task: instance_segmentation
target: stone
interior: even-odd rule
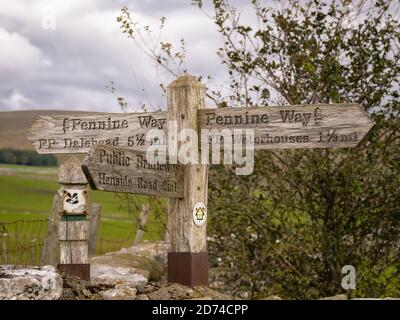
[[[93,295],[92,294],[89,290],[85,289],[81,291],[83,292],[82,293],[85,297],[89,298]]]
[[[213,300],[212,297],[208,296],[203,296],[205,297],[193,298],[188,300]]]
[[[2,265],[0,268],[0,300],[56,300],[61,297],[63,289],[63,282],[61,277],[57,272],[54,266],[32,267],[15,266],[7,265]]]
[[[91,266],[91,282],[93,285],[106,284],[110,285],[125,284],[133,286],[145,285],[148,281],[146,277],[141,274],[139,274],[135,268],[130,268],[118,267],[106,265],[97,264]]]
[[[239,295],[241,299],[250,299],[251,293],[252,292],[246,291],[242,291],[244,292],[240,292]]]
[[[194,287],[195,296],[199,298],[200,299],[202,299],[206,300],[206,298],[210,298],[213,300],[236,300],[237,298],[221,293],[208,287],[202,286],[196,286],[198,287]]]
[[[63,293],[60,300],[103,300],[103,297],[98,293],[110,289],[114,289],[115,285],[110,285],[104,284],[94,285],[87,281],[83,280],[79,277],[67,274],[62,271],[61,276],[63,280]]]
[[[268,296],[264,298],[260,299],[261,300],[282,300],[279,296],[273,295],[269,295],[271,296]]]
[[[236,298],[221,293],[204,286],[199,286],[192,288],[182,285],[175,283],[168,283],[152,282],[144,286],[138,286],[137,291],[138,295],[136,299],[141,300],[145,299],[146,300],[233,300]]]
[[[83,291],[86,287],[90,285],[90,284],[88,281],[84,280],[77,276],[67,274],[63,272],[61,274],[63,281],[63,287],[66,288],[70,288],[76,291]]]
[[[331,297],[325,297],[318,300],[347,300],[347,296],[344,294],[337,294],[339,295],[329,296]]]
[[[113,252],[105,255],[91,258],[90,261],[91,265],[107,265],[111,266],[128,268],[136,271],[135,273],[141,274],[150,281],[158,281],[160,280],[163,269],[161,264],[156,258],[152,256],[152,252],[147,250],[139,251],[125,249],[117,252]]]
[[[72,289],[68,288],[64,288],[62,298],[61,296],[60,300],[76,300],[78,299],[74,293],[73,293]]]
[[[155,291],[148,294],[149,299],[152,300],[178,300],[195,298],[194,294],[194,290],[188,287],[175,283],[174,283],[164,287],[163,287]]]
[[[136,294],[137,290],[136,289],[126,285],[116,285],[114,289],[110,289],[105,291],[100,292],[100,294],[103,298],[105,300],[135,300],[136,298]]]
[[[151,292],[155,289],[153,285],[148,284],[143,286],[138,286],[137,289],[138,294],[147,294]]]

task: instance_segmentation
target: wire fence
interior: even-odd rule
[[[124,247],[128,247],[133,245],[134,238],[135,234],[134,231],[133,224],[128,225],[121,225],[114,223],[102,221],[99,228],[98,235],[96,243],[96,254],[101,255],[105,253],[119,250]]]
[[[18,220],[10,222],[0,222],[0,265],[4,264],[25,265],[40,265],[41,253],[46,235],[48,223],[48,219],[42,219],[38,220]],[[126,247],[132,246],[135,234],[133,224],[126,221],[122,222],[118,221],[114,223],[106,221],[101,221],[97,232],[96,249],[96,255],[100,255]]]
[[[11,222],[0,222],[0,264],[36,265],[39,265],[40,261],[40,256],[43,243],[47,228],[48,220],[46,219],[42,219],[40,220],[18,220]]]

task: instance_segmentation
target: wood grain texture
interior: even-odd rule
[[[84,220],[80,221],[62,221],[60,222],[59,231],[59,240],[69,241],[82,240],[88,240],[89,238],[89,229],[88,222],[87,220]]]
[[[2,259],[1,263],[3,264],[7,264],[8,262],[8,233],[3,233],[1,239],[0,238],[1,248],[1,259]]]
[[[87,181],[81,167],[81,162],[76,156],[71,156],[59,167],[59,183],[62,185],[58,192],[61,197],[63,217],[73,215],[77,215],[82,217],[82,213],[86,214],[88,201],[87,196]],[[60,241],[60,264],[88,264],[88,228],[87,221],[66,221],[63,219],[59,223],[59,230],[58,234]],[[79,210],[65,211],[66,204],[65,203],[66,200],[79,200],[79,196],[76,199],[72,196],[76,193],[82,194],[84,199],[74,204],[71,208],[79,207]],[[68,202],[70,205],[76,202]]]
[[[69,185],[78,184],[87,184],[87,181],[81,167],[82,163],[81,162],[77,157],[73,156],[70,156],[59,168],[59,179],[58,179],[60,184],[71,184]]]
[[[171,252],[204,252],[207,250],[206,239],[206,225],[198,227],[193,223],[192,212],[196,203],[202,202],[207,206],[208,169],[207,165],[185,165],[184,186],[184,197],[180,199],[169,198],[169,227],[171,246]],[[184,75],[174,81],[169,85],[167,90],[168,108],[168,120],[177,120],[177,125],[178,133],[181,129],[188,128],[198,130],[197,110],[205,107],[205,86],[194,77],[189,75]],[[178,142],[178,149],[181,143]]]
[[[150,212],[149,213],[150,206],[148,203],[144,203],[142,206],[142,207],[140,215],[140,221],[137,227],[135,237],[133,244],[135,245],[139,245],[142,241],[145,231],[145,227],[147,223],[148,216]]]
[[[60,241],[60,264],[88,264],[88,250],[87,241]]]
[[[100,204],[96,203],[92,203],[89,213],[89,232],[88,249],[89,255],[95,255],[96,251],[96,245],[98,229],[100,225],[100,221],[101,217],[100,213],[102,208]]]
[[[138,150],[145,150],[150,143],[145,138],[148,131],[152,129],[161,130],[165,132],[165,123],[167,116],[166,112],[158,111],[160,112],[142,113],[104,113],[52,115],[41,116],[34,122],[26,136],[38,153],[46,154],[69,153],[87,153],[93,145],[100,144],[106,144]]]
[[[171,164],[150,164],[147,160],[145,152],[107,146],[96,145],[85,158],[81,166],[92,189],[106,191],[132,193],[147,195],[154,195],[170,197],[183,197],[183,169],[181,165]]]
[[[52,210],[47,228],[47,232],[44,241],[43,247],[41,253],[41,265],[56,265],[58,261],[59,234],[60,217],[62,210],[62,200],[60,195],[57,192],[54,197],[53,202]]]
[[[254,129],[254,137],[252,141],[255,149],[283,149],[306,148],[331,148],[354,147],[359,143],[374,124],[368,114],[363,110],[359,104],[347,103],[341,104],[299,105],[266,107],[224,108],[199,110],[199,126],[203,129],[231,129],[231,135],[234,129]],[[218,140],[214,139],[214,143]]]

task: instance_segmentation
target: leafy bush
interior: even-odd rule
[[[215,167],[210,174],[209,190],[210,232],[218,241],[209,242],[214,264],[228,269],[226,285],[234,291],[249,290],[254,298],[270,294],[277,294],[287,298],[314,298],[341,293],[342,266],[354,265],[357,275],[356,290],[347,292],[350,296],[400,296],[399,272],[400,268],[399,242],[400,230],[400,133],[398,84],[400,72],[399,59],[399,45],[400,24],[391,16],[390,1],[379,1],[367,10],[366,16],[355,29],[344,23],[351,13],[337,1],[306,1],[305,5],[292,0],[289,7],[281,9],[264,8],[254,1],[254,10],[261,25],[259,31],[239,23],[237,12],[225,1],[214,1],[215,22],[224,38],[224,46],[219,52],[230,73],[233,92],[228,98],[231,104],[270,104],[275,96],[284,104],[347,102],[358,102],[374,118],[376,125],[356,148],[337,150],[303,150],[257,153],[254,173],[247,177],[236,177],[229,168]]]
[[[271,294],[294,299],[314,298],[341,293],[342,266],[353,265],[357,273],[356,290],[348,291],[349,296],[400,296],[399,272],[400,268],[400,119],[399,85],[400,81],[400,25],[398,17],[394,17],[398,1],[384,0],[370,2],[360,1],[354,7],[351,1],[289,0],[287,6],[263,5],[256,0],[251,1],[257,26],[243,24],[238,10],[225,0],[213,0],[214,13],[212,17],[223,40],[223,44],[218,53],[229,77],[229,91],[209,90],[207,96],[219,106],[258,106],[358,102],[373,118],[376,124],[356,149],[321,150],[264,151],[256,153],[255,172],[249,176],[235,176],[232,167],[214,166],[210,169],[209,184],[209,234],[213,236],[209,246],[212,265],[227,270],[226,288],[235,292],[249,290],[253,299]],[[180,67],[185,56],[185,50],[175,53],[170,42],[150,47],[141,33],[147,28],[139,28],[125,6],[118,20],[124,33],[139,42],[139,47],[174,76],[180,73],[172,69],[174,64]],[[191,1],[202,9],[203,0]],[[161,30],[166,22],[162,17]]]

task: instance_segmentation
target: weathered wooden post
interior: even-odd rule
[[[150,207],[148,203],[144,203],[142,206],[141,212],[140,215],[140,221],[137,228],[135,238],[133,244],[133,245],[137,245],[141,243],[144,235],[145,230],[145,226],[147,222]]]
[[[60,250],[60,263],[57,265],[59,270],[68,274],[78,276],[85,280],[90,280],[90,265],[88,262],[88,221],[86,220],[87,208],[87,204],[88,184],[84,174],[81,168],[81,161],[73,155],[59,167],[59,182],[61,186],[63,212],[61,218],[59,230]]]
[[[168,282],[177,283],[189,286],[208,285],[208,259],[206,239],[206,218],[201,225],[194,218],[194,212],[200,208],[206,213],[208,181],[208,166],[199,164],[186,164],[184,168],[184,198],[169,198],[170,213],[169,220],[169,230],[171,246],[168,255]],[[184,129],[192,129],[199,133],[197,110],[205,108],[205,86],[193,76],[185,74],[174,81],[167,88],[168,110],[168,121],[176,121],[178,134]],[[168,147],[178,150],[183,143],[178,141],[176,146],[170,144],[174,139],[173,134],[169,132]],[[196,148],[200,149],[200,140]]]
[[[2,248],[1,246],[2,252],[2,264],[8,264],[8,246],[7,248],[8,240],[8,233],[3,233],[1,238],[2,242]]]
[[[58,261],[58,257],[57,255],[59,243],[59,227],[60,219],[62,212],[62,205],[60,193],[56,193],[54,197],[51,215],[49,219],[46,236],[45,237],[41,254],[40,263],[42,265],[56,265]]]
[[[100,222],[100,217],[101,205],[97,203],[92,203],[89,215],[89,234],[88,251],[89,255],[95,255],[96,251],[96,245],[98,229]]]
[[[37,244],[37,239],[33,239],[28,243],[30,243],[29,248],[30,246],[30,257],[29,262],[30,260],[30,265],[34,266],[35,264],[36,266],[37,259],[36,261]]]

